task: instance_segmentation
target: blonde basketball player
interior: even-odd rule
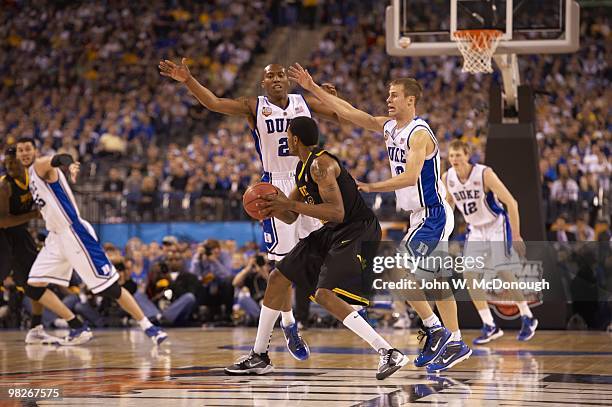
[[[314,82],[306,70],[296,64],[289,69],[290,77],[332,109],[338,116],[360,127],[384,134],[392,175],[390,179],[370,184],[358,184],[363,192],[386,192],[395,191],[398,204],[404,210],[411,211],[410,229],[403,241],[405,247],[413,257],[428,258],[435,251],[442,251],[454,225],[452,210],[445,201],[445,189],[440,177],[440,161],[437,140],[427,122],[416,115],[416,106],[422,93],[421,85],[412,78],[397,79],[391,82],[387,101],[389,117],[375,117],[326,92]],[[417,367],[426,366],[428,372],[436,372],[448,369],[471,356],[471,350],[462,340],[457,318],[456,303],[451,291],[435,302],[447,327],[444,327],[426,300],[424,293],[414,290],[419,299],[410,303],[424,322],[426,342],[414,363]],[[433,277],[431,269],[424,271]]]
[[[447,188],[447,200],[452,206],[456,206],[463,215],[469,228],[464,251],[465,256],[485,256],[488,260],[486,266],[488,270],[494,271],[507,280],[515,280],[513,269],[520,268],[519,254],[522,258],[525,254],[525,245],[520,233],[520,220],[517,202],[503,183],[491,168],[480,164],[470,164],[469,159],[469,146],[460,140],[454,140],[449,147],[449,160],[452,167],[442,176]],[[495,324],[483,291],[468,285],[473,302],[483,322],[482,334],[474,340],[474,344],[484,344],[503,336],[503,331]],[[519,298],[516,304],[519,309],[523,325],[518,335],[518,340],[527,341],[533,337],[539,321],[534,318],[528,305],[519,291],[512,294]],[[468,272],[470,278],[482,277],[482,270]]]

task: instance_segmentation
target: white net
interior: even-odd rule
[[[493,72],[491,61],[493,55],[502,37],[502,32],[497,30],[462,30],[454,33],[453,38],[464,58],[463,72],[474,73],[489,73]]]

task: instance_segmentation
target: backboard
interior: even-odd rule
[[[388,55],[402,56],[460,55],[456,44],[452,39],[452,33],[458,30],[475,29],[497,29],[502,31],[503,36],[495,54],[567,53],[576,51],[579,46],[579,5],[573,0],[392,0],[386,11],[386,46]]]

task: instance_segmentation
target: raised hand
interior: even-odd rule
[[[80,171],[80,162],[77,161],[70,164],[69,169],[70,179],[72,183],[76,183],[77,178]]]
[[[307,70],[305,70],[300,64],[296,63],[288,68],[288,78],[293,81],[297,83],[306,90],[310,91],[315,88],[315,83],[310,75]]]
[[[177,81],[184,83],[189,79],[191,75],[189,70],[186,64],[187,58],[182,58],[180,66],[171,61],[167,60],[160,61],[158,67],[162,76],[169,77]]]

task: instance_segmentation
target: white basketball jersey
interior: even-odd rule
[[[426,130],[435,144],[435,150],[427,156],[417,181],[417,185],[400,189],[395,191],[398,208],[408,211],[412,211],[423,208],[441,205],[446,192],[440,177],[440,161],[438,145],[433,132],[425,120],[417,116],[403,128],[398,129],[396,120],[388,120],[384,126],[384,134],[391,170],[392,176],[397,176],[405,171],[407,157],[409,149],[409,141],[412,134],[419,130]]]
[[[256,109],[256,127],[253,131],[253,136],[255,140],[256,148],[262,162],[264,172],[272,173],[279,172],[290,172],[295,171],[299,158],[295,156],[290,156],[288,146],[287,131],[291,119],[295,117],[302,116],[311,117],[311,112],[303,96],[299,94],[288,94],[289,101],[287,107],[284,109],[271,103],[266,96],[259,96]]]
[[[474,164],[467,180],[463,183],[460,181],[455,169],[451,167],[448,171],[446,182],[448,190],[454,201],[456,206],[460,211],[469,225],[479,226],[491,223],[505,213],[503,207],[498,201],[492,191],[485,193],[484,178],[484,171],[489,167],[479,164]]]
[[[67,229],[74,223],[75,219],[80,220],[80,215],[72,192],[64,175],[61,170],[56,170],[59,177],[58,181],[54,183],[49,183],[40,178],[32,165],[29,169],[30,181],[29,187],[35,203],[39,209],[45,222],[46,229],[50,231],[58,233]]]

